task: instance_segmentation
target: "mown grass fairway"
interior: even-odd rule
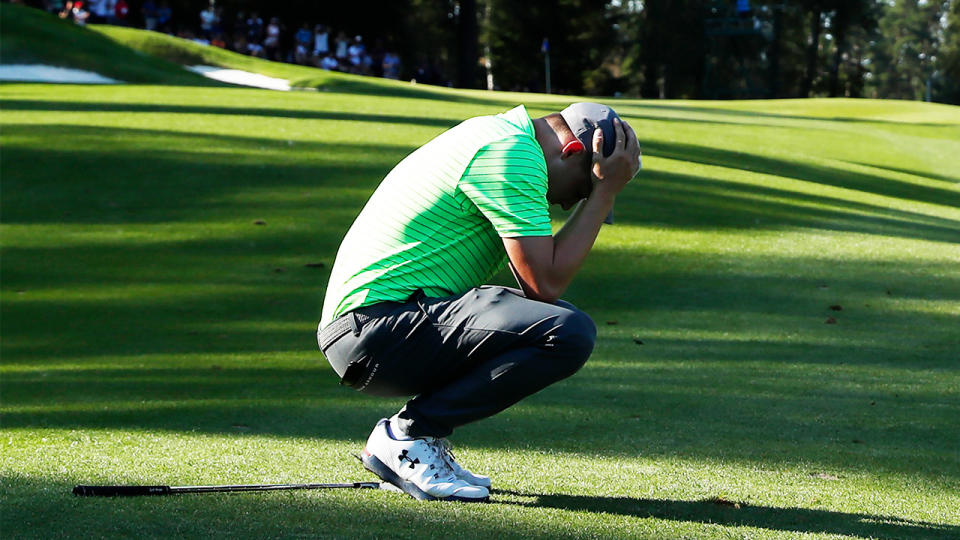
[[[595,355],[580,373],[492,419],[461,429],[452,440],[464,465],[493,475],[497,490],[490,505],[424,504],[394,493],[362,491],[262,493],[127,499],[80,499],[69,494],[75,483],[197,484],[371,480],[353,457],[375,421],[401,405],[341,388],[316,347],[314,332],[327,277],[340,239],[382,176],[407,153],[465,117],[502,111],[523,101],[534,116],[560,109],[567,98],[444,90],[347,79],[340,92],[281,92],[204,87],[2,85],[2,421],[0,487],[3,537],[431,537],[778,538],[797,537],[949,538],[960,535],[960,109],[929,104],[867,101],[707,102],[614,101],[642,138],[645,169],[617,202],[617,225],[607,228],[567,298],[593,315],[601,332]]]

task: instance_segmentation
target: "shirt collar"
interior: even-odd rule
[[[524,105],[518,105],[518,106],[497,116],[519,127],[532,136],[535,136],[535,133],[531,118],[527,112]]]

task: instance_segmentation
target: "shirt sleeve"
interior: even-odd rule
[[[490,143],[479,150],[465,171],[459,182],[458,187],[491,223],[500,237],[551,236],[552,232],[546,196],[548,184],[546,166],[542,151],[536,140],[529,136],[517,135]]]

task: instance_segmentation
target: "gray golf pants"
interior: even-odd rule
[[[525,298],[520,291],[503,287],[483,286],[452,297],[432,298],[418,294],[405,303],[386,302],[349,312],[317,334],[321,349],[343,384],[365,393],[384,396],[414,396],[398,414],[402,429],[411,436],[447,437],[457,427],[495,414],[553,383],[570,376],[580,369],[591,353],[596,337],[596,327],[588,315],[563,300],[550,304]]]

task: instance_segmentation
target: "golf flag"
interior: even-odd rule
[[[544,53],[548,53],[549,51],[549,42],[548,38],[544,38],[542,42],[541,48],[541,52]]]

